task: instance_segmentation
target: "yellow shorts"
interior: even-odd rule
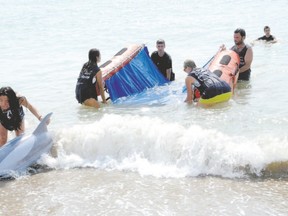
[[[228,93],[224,93],[211,98],[207,99],[200,98],[199,103],[204,104],[213,104],[227,101],[232,97],[232,93],[230,92],[226,92]]]

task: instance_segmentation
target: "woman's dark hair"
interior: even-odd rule
[[[97,64],[97,60],[96,57],[99,57],[100,55],[100,51],[98,49],[94,48],[90,50],[88,55],[89,59],[90,62],[95,64],[96,62]]]
[[[13,123],[14,128],[19,129],[21,128],[21,122],[22,120],[19,111],[20,106],[19,102],[19,98],[17,97],[15,92],[11,87],[7,86],[8,87],[2,87],[0,90],[0,96],[7,96],[9,104],[10,109],[15,120]],[[3,112],[1,108],[0,111],[0,115],[3,115]]]
[[[97,66],[97,61],[96,57],[99,57],[100,55],[100,51],[98,49],[94,48],[90,50],[88,54],[89,61],[84,64],[82,70],[85,68],[87,69],[95,66],[96,64]]]
[[[245,30],[241,28],[237,28],[234,32],[236,34],[237,33],[241,33],[239,34],[243,37],[244,36],[246,36],[246,34]]]

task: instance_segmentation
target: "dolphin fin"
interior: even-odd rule
[[[48,114],[41,120],[41,121],[35,130],[34,129],[33,135],[35,135],[45,132],[47,132],[47,123],[48,123],[50,118],[53,113],[52,112]]]

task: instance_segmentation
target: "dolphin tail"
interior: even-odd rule
[[[53,113],[52,112],[48,114],[41,120],[41,122],[40,123],[35,130],[34,129],[33,135],[36,135],[41,133],[49,131],[47,129],[47,125],[49,122],[50,118]]]

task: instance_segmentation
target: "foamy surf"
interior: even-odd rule
[[[100,120],[90,124],[80,125],[75,125],[69,128],[64,128],[55,136],[56,144],[57,157],[47,157],[43,163],[55,169],[66,169],[84,167],[93,167],[98,169],[111,170],[119,170],[137,172],[142,175],[150,175],[158,177],[169,177],[176,178],[190,176],[196,176],[209,175],[227,177],[229,178],[253,176],[259,177],[268,175],[269,169],[272,175],[277,170],[277,166],[273,165],[269,165],[285,159],[288,144],[287,138],[257,137],[252,139],[248,139],[243,136],[232,136],[227,133],[220,132],[215,129],[206,129],[198,125],[193,125],[186,127],[177,123],[167,123],[158,118],[145,117],[128,115],[124,116],[110,114],[106,114]],[[280,165],[280,175],[287,176],[287,170],[284,165]]]

